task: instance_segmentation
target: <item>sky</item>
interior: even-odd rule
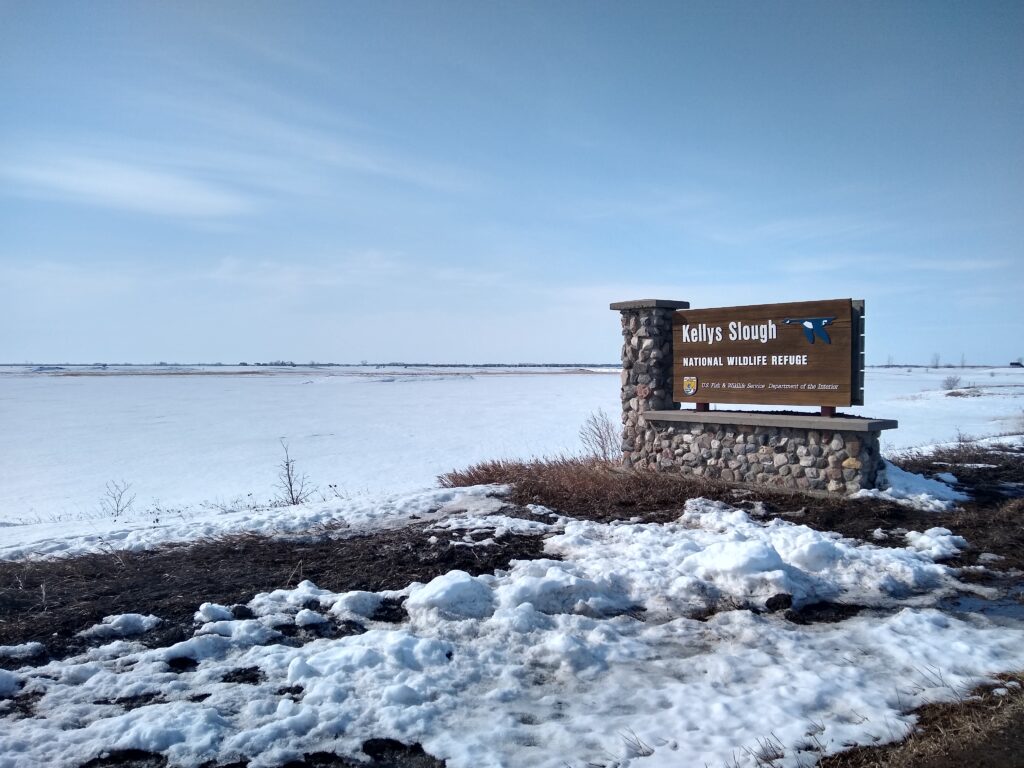
[[[245,361],[616,362],[622,337],[610,302],[644,298],[686,300],[695,308],[849,297],[866,301],[868,363],[1005,363],[1024,354],[1024,9],[1020,2],[309,2],[0,2],[0,362]]]

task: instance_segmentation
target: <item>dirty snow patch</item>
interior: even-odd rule
[[[935,527],[922,532],[910,531],[905,534],[906,541],[913,549],[926,555],[935,561],[956,556],[961,550],[967,546],[967,542],[963,537],[955,535],[947,528]]]
[[[105,617],[102,622],[78,633],[78,635],[85,638],[112,639],[142,634],[149,631],[159,625],[162,620],[154,615],[145,615],[134,613],[115,615]]]
[[[852,494],[851,498],[873,498],[888,499],[904,505],[925,511],[942,512],[952,510],[957,503],[969,500],[970,496],[952,488],[945,482],[905,471],[884,459],[884,468],[879,474],[879,482],[882,488],[864,489]],[[948,473],[941,473],[953,478]]]
[[[20,645],[4,646],[0,646],[0,659],[12,659],[16,660],[25,659],[29,659],[43,655],[45,652],[45,647],[42,643],[36,642],[29,642]]]

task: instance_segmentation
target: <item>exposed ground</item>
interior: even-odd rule
[[[505,536],[489,547],[465,547],[416,526],[339,539],[329,529],[303,538],[278,539],[239,536],[141,552],[113,552],[73,558],[0,563],[0,646],[38,640],[55,659],[77,652],[89,642],[75,635],[110,614],[156,611],[165,621],[145,642],[163,646],[191,636],[193,614],[201,601],[242,605],[259,592],[293,585],[304,578],[332,591],[400,589],[413,581],[425,582],[456,567],[477,575],[506,567],[510,560],[541,557],[544,540],[536,536]],[[929,455],[907,454],[896,458],[903,468],[924,474],[951,472],[974,497],[957,511],[938,516],[880,499],[842,500],[783,492],[755,491],[664,474],[637,474],[580,458],[548,462],[492,462],[442,476],[441,483],[454,486],[487,483],[508,483],[512,505],[541,504],[569,516],[605,521],[635,518],[650,522],[675,520],[687,498],[708,497],[746,508],[755,515],[784,517],[810,526],[885,545],[903,546],[902,531],[943,525],[967,539],[970,545],[952,566],[987,565],[985,573],[968,570],[963,575],[1007,590],[1024,579],[1024,451],[984,448],[964,443]],[[871,766],[1024,766],[1024,688],[1011,686],[951,705],[932,705],[919,711],[921,731],[900,745],[853,750],[822,762],[831,768],[867,768]],[[421,768],[441,765],[417,747],[376,740],[363,745],[372,765]],[[162,766],[160,756],[119,752],[88,766]],[[288,765],[292,768],[356,764],[332,755],[318,754]],[[828,613],[805,620],[842,620],[842,606]],[[873,536],[876,529],[893,534],[886,540]],[[390,606],[399,619],[403,608]]]
[[[160,628],[147,634],[147,642],[162,646],[192,636],[193,614],[203,601],[229,605],[246,603],[257,593],[295,585],[305,578],[332,591],[400,589],[415,581],[425,582],[456,568],[475,575],[506,567],[510,560],[540,557],[544,543],[538,536],[505,536],[489,547],[465,547],[440,538],[432,543],[422,524],[404,528],[348,538],[332,538],[330,530],[312,538],[274,539],[257,536],[239,536],[138,552],[116,552],[58,559],[0,562],[0,646],[35,641],[43,643],[52,657],[60,658],[76,652],[89,643],[75,635],[111,614],[157,612],[164,621]]]

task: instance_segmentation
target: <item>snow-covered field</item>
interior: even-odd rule
[[[466,530],[549,532],[548,559],[514,562],[509,571],[475,577],[456,570],[397,592],[329,592],[309,582],[254,596],[243,619],[225,605],[199,604],[194,637],[167,647],[148,648],[136,638],[159,623],[159,614],[112,617],[84,633],[107,642],[79,656],[0,673],[0,758],[2,767],[73,766],[110,751],[132,749],[163,753],[173,766],[248,760],[250,766],[276,766],[316,750],[358,755],[366,738],[385,738],[421,745],[452,768],[546,767],[809,766],[823,753],[902,738],[914,725],[908,710],[925,702],[951,700],[998,672],[1024,668],[1021,626],[946,615],[932,607],[940,597],[966,587],[933,558],[955,553],[965,542],[940,527],[907,538],[907,547],[884,549],[779,520],[766,524],[722,503],[689,500],[677,522],[666,524],[606,524],[568,520],[534,506],[535,520],[503,517],[500,502],[475,491],[452,501],[435,523],[438,536]],[[854,602],[874,609],[837,624],[802,625],[751,611],[778,593],[790,594],[796,607],[824,599]],[[290,625],[306,630],[328,622],[355,622],[368,630],[352,636],[283,644],[281,630]],[[383,598],[405,596],[408,619],[397,625],[371,618]],[[35,696],[34,716],[18,718],[3,700],[17,694]],[[0,647],[0,655],[30,657],[38,647]],[[694,610],[724,604],[707,622],[688,618]]]
[[[539,455],[578,450],[578,428],[593,409],[618,409],[619,373],[532,374],[479,370],[396,369],[392,370],[282,369],[256,374],[222,375],[225,369],[204,369],[212,375],[102,375],[80,376],[24,374],[18,369],[0,368],[0,421],[5,435],[0,448],[0,521],[75,519],[99,514],[108,481],[129,483],[139,512],[157,505],[174,510],[204,505],[238,508],[274,498],[284,439],[299,470],[330,499],[340,495],[416,490],[434,485],[437,474],[485,459]]]
[[[578,426],[596,408],[617,414],[618,374],[425,372],[421,375],[332,376],[317,370],[266,376],[51,376],[0,370],[0,404],[5,432],[0,465],[0,558],[66,553],[108,547],[137,547],[235,530],[298,531],[329,521],[355,531],[416,521],[433,525],[438,537],[510,530],[547,535],[544,560],[514,561],[508,571],[474,577],[457,570],[393,593],[329,592],[310,583],[254,596],[246,617],[214,604],[199,606],[194,637],[168,647],[149,648],[138,640],[160,620],[159,604],[140,615],[113,617],[88,632],[100,645],[76,657],[32,665],[32,646],[0,648],[0,656],[25,659],[24,666],[0,673],[0,767],[75,766],[105,752],[130,748],[162,753],[173,766],[248,760],[253,767],[278,765],[319,749],[357,756],[368,737],[420,743],[452,768],[500,766],[810,766],[823,753],[902,738],[914,724],[910,709],[929,701],[951,700],[998,672],[1024,669],[1024,629],[1016,620],[943,614],[939,601],[957,592],[986,593],[938,562],[966,545],[941,525],[906,533],[902,547],[884,548],[780,520],[766,522],[725,504],[691,499],[671,524],[601,523],[567,519],[535,506],[532,520],[503,516],[500,488],[436,489],[435,474],[483,459],[576,451]],[[1021,431],[1024,371],[874,369],[868,375],[866,415],[900,419],[901,429],[887,436],[890,449],[953,440],[959,432],[978,435]],[[302,471],[323,489],[337,483],[340,496],[289,509],[248,509],[244,499],[272,497],[283,437]],[[800,625],[758,610],[775,594],[791,595],[796,608],[822,599],[867,606],[860,615],[834,624]],[[109,480],[128,480],[137,496],[135,512],[115,521],[96,512]],[[369,631],[349,636],[283,643],[280,628],[355,621]],[[408,619],[396,625],[371,619],[382,598],[405,596]],[[903,490],[956,498],[944,484],[891,474]],[[947,397],[940,384],[951,372],[978,386],[975,397]],[[14,696],[34,696],[33,717],[18,717]],[[226,512],[201,502],[238,499],[242,508]],[[689,618],[702,610],[717,611],[707,622]]]
[[[256,375],[239,368],[186,369],[183,376],[169,368],[160,375],[139,375],[139,369],[109,369],[100,375],[65,375],[69,370],[35,373],[30,368],[0,367],[0,522],[75,520],[101,515],[108,482],[129,483],[136,513],[146,513],[159,506],[167,516],[204,507],[237,509],[264,503],[275,496],[284,439],[299,471],[323,492],[320,498],[409,491],[433,486],[437,474],[487,459],[541,456],[579,450],[578,428],[598,408],[618,418],[619,373],[491,369],[263,369]],[[900,420],[900,429],[883,433],[883,449],[892,450],[952,440],[958,431],[975,436],[1023,430],[1024,370],[996,369],[868,369],[865,406],[845,412]],[[959,374],[964,384],[978,384],[978,397],[947,397],[941,380]]]

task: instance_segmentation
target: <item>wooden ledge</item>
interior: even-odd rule
[[[898,428],[897,420],[848,417],[825,417],[812,414],[800,415],[742,411],[696,411],[688,408],[687,410],[663,410],[642,412],[640,415],[647,421],[722,424],[792,428],[814,430],[853,432],[878,432],[885,430]]]

